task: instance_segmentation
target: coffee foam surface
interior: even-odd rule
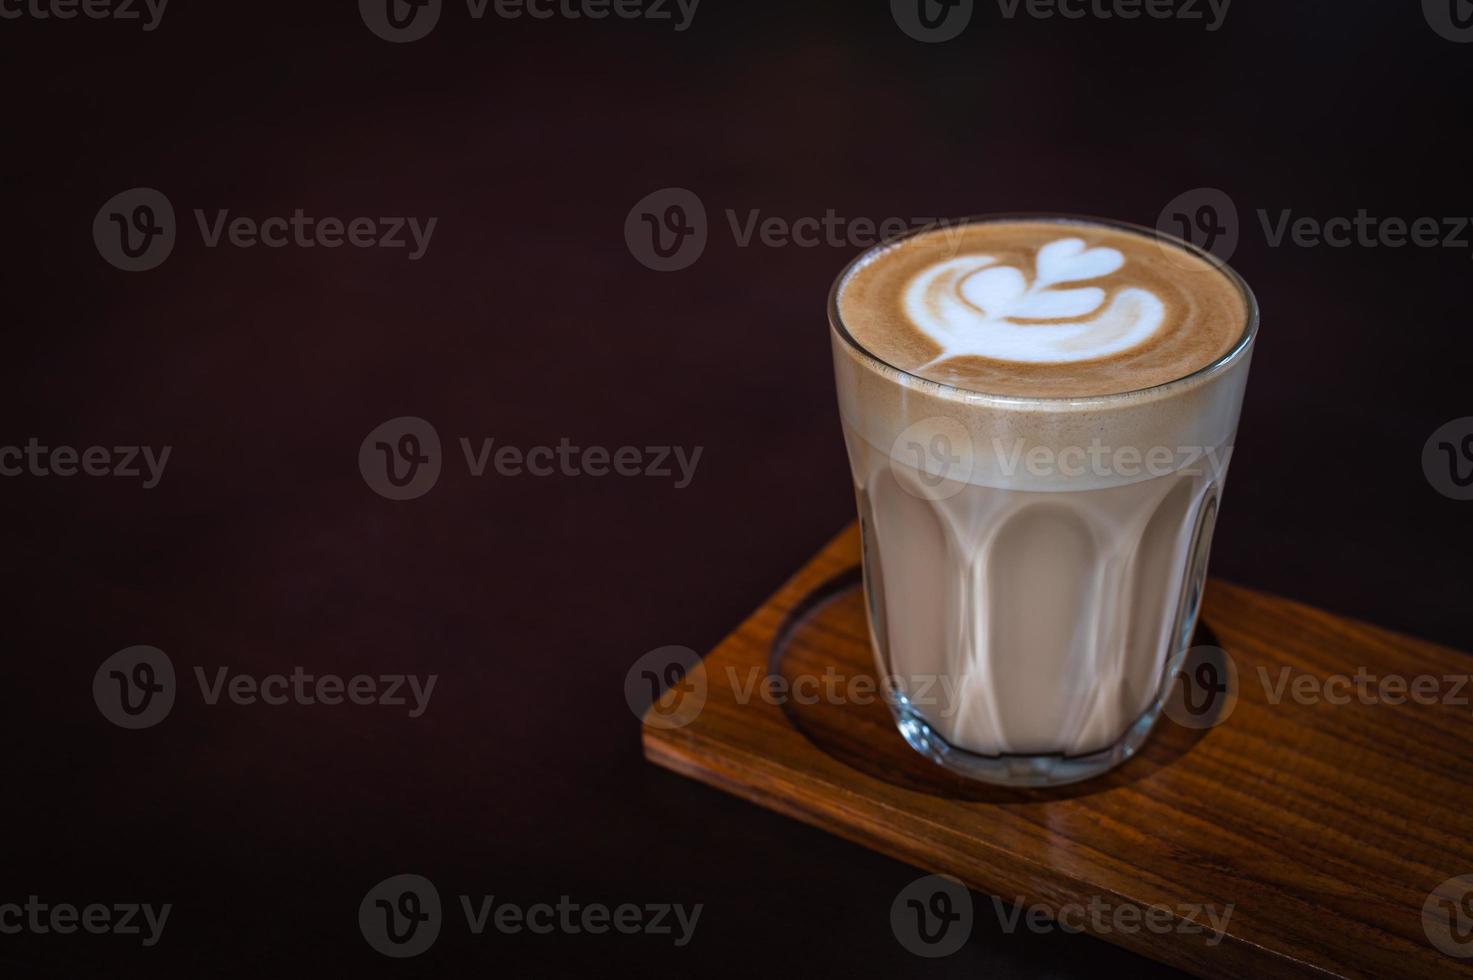
[[[1115,227],[1078,222],[1003,220],[944,226],[908,238],[874,253],[855,267],[841,285],[838,298],[839,317],[858,344],[893,367],[943,383],[990,394],[1060,398],[1116,394],[1181,379],[1226,353],[1241,335],[1247,315],[1246,302],[1235,282],[1200,256],[1161,240]]]
[[[1029,221],[976,222],[925,232],[866,256],[840,282],[834,307],[851,343],[836,324],[832,336],[840,410],[850,434],[898,461],[916,464],[915,446],[938,446],[965,457],[964,472],[946,468],[947,477],[990,487],[1055,491],[1101,488],[1144,480],[1143,471],[1066,473],[1031,469],[1017,461],[1039,447],[1056,457],[1095,445],[1136,453],[1187,448],[1218,451],[1231,444],[1251,353],[1251,340],[1238,346],[1249,326],[1249,300],[1233,278],[1196,255],[1143,234],[1085,222]]]

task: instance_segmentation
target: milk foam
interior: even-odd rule
[[[869,252],[844,273],[835,295],[836,316],[859,347],[902,371],[975,392],[1030,397],[1087,397],[1139,390],[1183,378],[1226,354],[1243,333],[1249,310],[1240,283],[1213,258],[1147,232],[1101,224],[1032,219],[984,221],[925,231]]]
[[[942,349],[940,354],[922,367],[955,357],[970,355],[1007,361],[1040,362],[1085,361],[1119,353],[1145,342],[1164,324],[1165,304],[1152,291],[1136,287],[1117,288],[1110,297],[1106,284],[1064,288],[1063,284],[1102,279],[1122,269],[1126,259],[1120,251],[1107,247],[1087,248],[1082,238],[1059,238],[1039,248],[1031,275],[990,255],[970,255],[935,263],[915,276],[906,289],[902,305],[913,323]]]
[[[1231,442],[1251,350],[1251,296],[1230,271],[1178,245],[1130,229],[1079,222],[1008,220],[978,222],[919,234],[863,255],[839,280],[829,306],[840,411],[855,436],[901,462],[916,466],[915,445],[940,447],[935,456],[955,480],[988,487],[1050,492],[1109,487],[1146,479],[1145,471],[1043,472],[1015,462],[1037,452],[1053,459],[1077,459],[1080,451],[1104,450],[1128,459],[1157,450],[1185,460],[1194,452],[1224,452]],[[959,470],[946,462],[957,453],[965,457]]]

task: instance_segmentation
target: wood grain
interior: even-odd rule
[[[705,658],[704,667],[662,697],[646,717],[642,740],[647,759],[932,872],[954,875],[978,892],[1056,909],[1067,903],[1171,908],[1168,929],[1087,929],[1107,940],[1204,977],[1275,976],[1473,976],[1473,959],[1452,957],[1434,946],[1427,930],[1446,929],[1447,917],[1423,913],[1431,891],[1452,877],[1473,873],[1473,746],[1469,745],[1471,689],[1452,690],[1470,672],[1468,655],[1214,579],[1206,591],[1199,639],[1226,649],[1239,675],[1233,711],[1217,726],[1196,731],[1163,719],[1138,756],[1102,778],[1054,790],[1008,790],[968,782],[928,762],[902,742],[881,699],[863,694],[874,670],[857,580],[858,531],[851,525]],[[1438,677],[1437,695],[1455,703],[1363,703],[1353,694],[1347,705],[1272,694],[1287,667],[1289,683],[1320,691],[1329,676]],[[1232,913],[1220,942],[1190,928],[1189,905],[1229,906]],[[977,915],[994,915],[991,900],[976,901]]]

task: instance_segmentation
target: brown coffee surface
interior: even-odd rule
[[[1214,362],[1236,344],[1247,328],[1248,301],[1233,276],[1201,256],[1149,234],[1080,220],[985,220],[931,229],[874,252],[855,266],[839,286],[838,311],[843,326],[860,346],[890,366],[931,380],[982,393],[1010,396],[1065,398],[1132,392],[1180,379]]]

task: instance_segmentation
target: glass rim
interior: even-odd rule
[[[1226,369],[1244,355],[1256,337],[1260,316],[1257,300],[1248,284],[1227,262],[1189,242],[1157,229],[1125,221],[1059,212],[997,212],[937,221],[897,234],[863,250],[843,267],[831,286],[828,301],[828,316],[831,328],[862,360],[884,369],[877,373],[894,372],[903,384],[939,389],[943,397],[980,398],[1004,403],[1085,406],[1155,394],[1189,382],[1199,382]],[[1230,281],[1239,292],[1245,304],[1245,320],[1242,331],[1230,347],[1212,361],[1184,375],[1163,382],[1118,392],[1075,396],[1001,394],[934,380],[891,364],[859,342],[844,323],[839,307],[839,294],[855,271],[878,255],[910,239],[942,229],[1007,221],[1027,221],[1111,228],[1166,243],[1200,259]]]

